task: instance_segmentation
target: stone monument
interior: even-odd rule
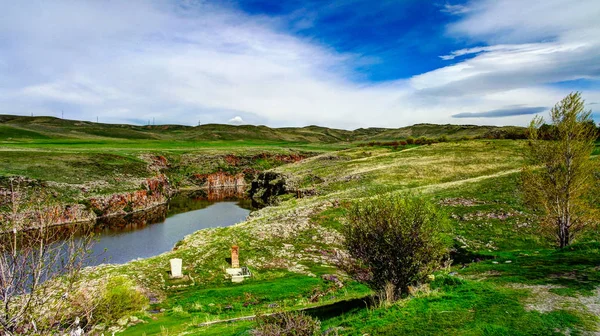
[[[182,259],[176,258],[172,259],[170,259],[171,273],[171,278],[181,278],[183,277],[182,270]]]
[[[226,273],[231,276],[231,280],[236,283],[243,282],[244,278],[252,276],[249,270],[246,266],[240,267],[239,258],[239,247],[235,245],[231,249],[231,268],[227,268]]]
[[[239,247],[235,245],[231,247],[231,267],[234,268],[240,268],[239,259]]]

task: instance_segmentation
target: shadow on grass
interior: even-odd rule
[[[564,287],[569,290],[558,291],[558,293],[569,295],[580,294],[588,295],[600,285],[600,242],[588,242],[575,244],[560,250],[520,251],[497,253],[495,261],[489,261],[472,265],[461,272],[462,274],[476,276],[482,274],[489,280],[501,283],[520,283],[534,285],[554,285]]]
[[[455,242],[453,247],[450,253],[450,257],[453,261],[453,265],[464,265],[485,260],[492,259],[495,257],[493,256],[474,252],[460,246],[458,242]]]

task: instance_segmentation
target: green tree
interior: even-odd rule
[[[543,117],[536,117],[531,123],[529,131],[530,141],[529,149],[525,153],[529,165],[523,169],[523,184],[526,201],[543,213],[540,223],[542,227],[553,234],[561,248],[569,245],[577,234],[593,223],[595,210],[590,205],[590,192],[596,184],[595,177],[598,162],[590,158],[595,146],[596,134],[596,127],[590,127],[591,111],[584,111],[584,101],[578,91],[570,94],[552,108],[550,127],[544,126]],[[553,136],[549,140],[545,140],[544,129],[552,129]]]
[[[370,274],[368,284],[375,290],[386,293],[387,300],[392,301],[408,291],[408,287],[422,281],[433,271],[439,267],[448,250],[448,245],[442,233],[447,227],[447,217],[437,209],[435,205],[421,197],[401,195],[385,195],[355,203],[350,210],[348,215],[349,223],[344,228],[345,244],[351,256],[360,262],[362,267],[367,269]]]

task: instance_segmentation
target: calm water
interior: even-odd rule
[[[149,212],[137,213],[133,215],[100,220],[95,227],[95,237],[100,239],[93,246],[92,260],[88,264],[112,263],[121,264],[139,258],[148,258],[172,250],[175,244],[185,236],[201,229],[228,226],[244,221],[252,208],[247,200],[227,201],[210,201],[203,197],[197,197],[186,195],[174,198],[167,206],[156,208]]]

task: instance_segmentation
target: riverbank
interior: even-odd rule
[[[146,164],[145,172],[136,177],[132,176],[113,176],[109,169],[107,175],[82,184],[62,181],[43,180],[22,176],[0,177],[0,206],[3,210],[0,215],[0,231],[23,230],[39,227],[38,218],[44,218],[45,226],[66,225],[92,221],[109,216],[120,216],[150,209],[157,206],[166,204],[172,195],[183,190],[191,190],[246,189],[252,180],[262,171],[281,164],[297,162],[315,153],[296,153],[266,152],[262,151],[258,153],[237,154],[167,153],[159,154],[141,153],[136,156]],[[9,209],[13,200],[13,196],[17,196],[19,210],[15,212]],[[209,193],[215,200],[219,198],[218,193]],[[44,189],[44,197],[35,191]],[[9,229],[1,223],[13,223]],[[71,154],[71,158],[76,158],[82,154]],[[85,155],[76,160],[87,160]]]
[[[519,199],[517,170],[523,164],[518,154],[525,142],[510,141],[477,141],[473,142],[439,144],[403,151],[381,148],[355,149],[331,153],[277,168],[274,172],[290,176],[300,187],[315,188],[316,195],[298,199],[278,196],[277,204],[254,212],[247,221],[228,228],[201,230],[184,238],[173,252],[117,267],[100,267],[94,274],[126,274],[161,299],[151,307],[152,313],[142,313],[137,316],[147,322],[125,329],[125,335],[148,335],[164,333],[199,335],[235,335],[252,328],[251,322],[234,322],[223,325],[201,326],[204,322],[286,310],[299,310],[370,295],[370,290],[344,272],[340,262],[345,259],[341,232],[348,203],[387,192],[420,192],[445,208],[453,225],[450,234],[455,242],[454,265],[435,273],[435,280],[398,303],[386,308],[356,309],[341,316],[333,316],[323,319],[324,328],[339,328],[340,334],[387,334],[393,330],[417,334],[479,334],[485,324],[499,330],[523,330],[523,334],[550,334],[567,330],[585,332],[597,330],[594,304],[584,303],[599,301],[596,290],[600,284],[595,268],[600,260],[600,254],[593,236],[582,237],[573,251],[553,251],[551,242],[540,237],[533,223],[536,219]],[[233,284],[224,276],[231,245],[239,246],[241,264],[251,269],[253,277],[240,284]],[[184,273],[194,279],[194,284],[170,280],[167,276],[170,258],[182,258]],[[549,294],[559,303],[548,308],[544,302]],[[579,276],[568,278],[568,269],[575,267]],[[497,320],[501,311],[506,318]]]

